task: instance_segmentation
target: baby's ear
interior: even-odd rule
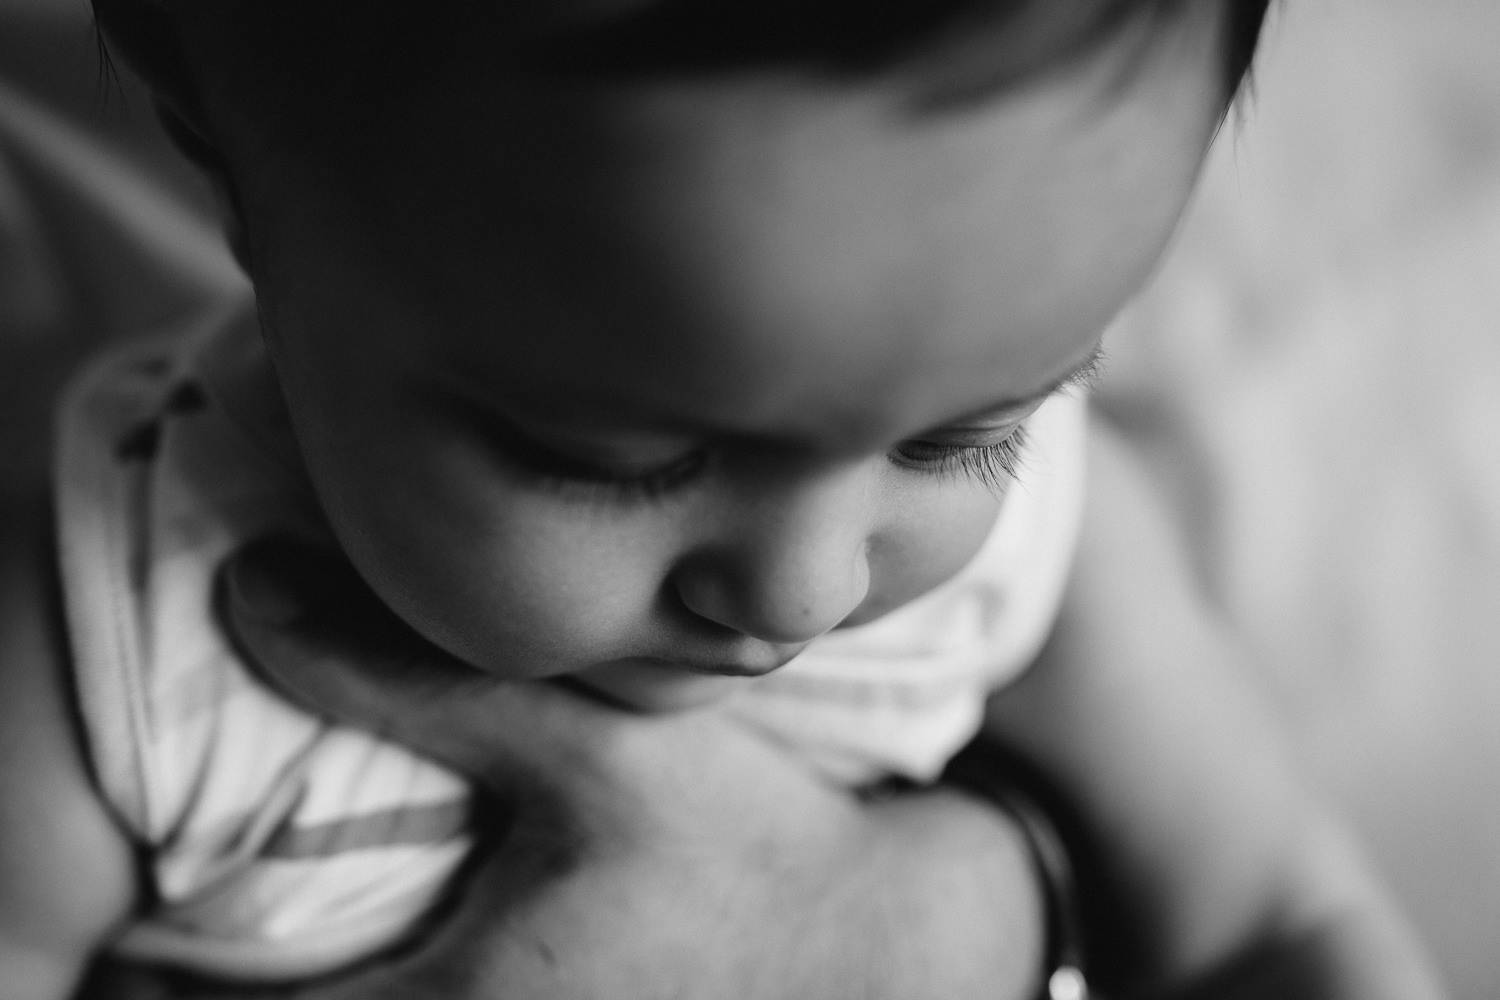
[[[215,191],[226,236],[237,262],[249,274],[249,262],[239,199],[224,157],[214,142],[200,103],[196,96],[183,50],[181,26],[176,22],[183,0],[93,0],[94,14],[105,58],[117,58],[149,86],[158,118],[175,146],[208,177]]]
[[[170,0],[93,0],[92,4],[102,57],[108,60],[117,60],[127,66],[147,84],[156,100],[187,120],[196,116],[196,102],[192,100],[186,63],[174,21],[174,10],[179,5]]]

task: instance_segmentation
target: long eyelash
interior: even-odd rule
[[[656,500],[688,481],[697,472],[701,462],[681,463],[659,470],[637,475],[614,475],[601,470],[584,473],[571,469],[527,467],[525,471],[534,482],[569,499],[584,501],[604,501],[623,502]]]
[[[1024,427],[1019,429],[994,446],[980,449],[966,449],[959,459],[964,470],[978,479],[988,487],[1001,488],[1019,478],[1026,443]]]
[[[972,477],[988,488],[1001,492],[1019,478],[1028,441],[1025,427],[1021,426],[1000,442],[984,447],[935,446],[930,466],[938,473],[960,473]]]

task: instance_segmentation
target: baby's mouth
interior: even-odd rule
[[[783,647],[766,647],[763,654],[759,651],[754,655],[729,658],[698,658],[648,657],[630,658],[619,662],[697,675],[743,678],[758,678],[779,669],[801,652],[806,644]]]
[[[652,656],[626,657],[592,666],[573,675],[575,680],[591,690],[624,707],[650,713],[679,711],[711,704],[743,690],[743,686],[783,666],[801,652],[805,644],[787,646],[761,646],[737,656]]]

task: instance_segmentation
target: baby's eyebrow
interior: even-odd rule
[[[943,426],[950,427],[1002,417],[1009,411],[1019,411],[1035,405],[1058,392],[1071,387],[1090,388],[1096,383],[1104,366],[1105,354],[1102,345],[1096,345],[1085,358],[1066,373],[1041,390],[1025,397],[1001,400],[951,421]]]

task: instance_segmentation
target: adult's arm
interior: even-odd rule
[[[1041,906],[1031,856],[1003,814],[954,792],[939,791],[868,804],[816,780],[795,759],[708,711],[650,717],[618,711],[552,684],[499,682],[458,664],[399,628],[340,563],[264,545],[241,558],[231,575],[230,601],[241,641],[279,686],[328,714],[384,733],[471,776],[514,821],[463,889],[457,908],[414,948],[297,993],[312,1000],[427,998],[613,1000],[935,997],[1030,1000],[1041,973]],[[168,995],[207,998],[213,990],[190,984]],[[121,987],[129,970],[112,969],[116,994],[153,995]]]
[[[1091,848],[1078,852],[1093,861],[1094,897],[1122,901],[1129,919],[1107,919],[1098,937],[1113,948],[1115,984],[1159,987],[1149,995],[1345,1000],[1427,1000],[1444,995],[1424,946],[1286,735],[1284,711],[1263,688],[1250,651],[1214,606],[1144,468],[1125,440],[1100,423],[1092,436],[1090,495],[1079,556],[1058,627],[1039,663],[1019,684],[991,700],[990,731],[1030,757],[1070,803]]]

